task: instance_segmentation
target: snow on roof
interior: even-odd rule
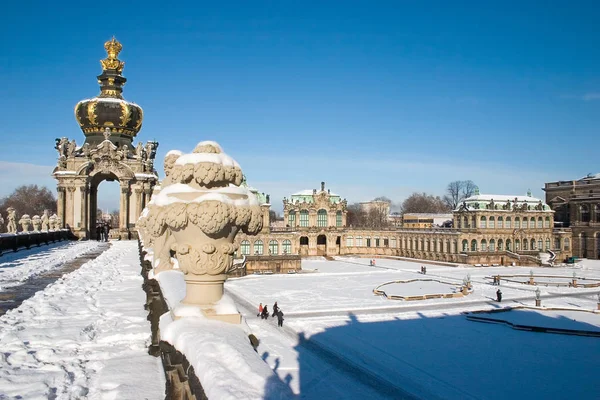
[[[191,153],[182,155],[177,159],[175,163],[176,165],[195,164],[206,162],[207,163],[212,163],[224,165],[229,166],[240,167],[238,163],[232,158],[224,153]]]
[[[135,176],[137,178],[154,178],[158,180],[158,176],[154,174],[144,173],[136,173]]]
[[[165,157],[171,155],[179,155],[179,156],[183,154],[183,152],[179,150],[171,150],[166,153]]]
[[[292,196],[312,196],[313,194],[313,190],[303,190],[296,193],[293,193]],[[339,195],[332,192],[328,192],[329,195],[332,196],[338,196],[339,198]],[[319,191],[316,192],[319,193]]]
[[[489,194],[478,194],[480,195],[475,195],[465,199],[466,202],[473,201],[489,201],[494,200],[494,202],[499,202],[514,201],[516,197],[518,202],[537,203],[542,200],[531,196],[505,195]]]
[[[600,173],[595,173],[597,174],[589,174],[586,176],[579,179],[579,180],[592,179],[600,179]]]

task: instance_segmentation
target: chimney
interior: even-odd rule
[[[325,182],[321,182],[321,191],[324,191],[325,189]]]

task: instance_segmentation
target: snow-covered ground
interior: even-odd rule
[[[262,341],[259,351],[282,379],[304,398],[319,398],[321,392],[332,393],[326,379],[315,378],[315,372],[327,375],[334,371],[332,381],[342,388],[335,398],[398,398],[397,393],[372,392],[379,387],[402,390],[421,398],[505,399],[510,398],[567,398],[590,399],[600,398],[600,388],[595,383],[596,373],[600,368],[600,341],[596,338],[518,331],[504,325],[484,324],[470,321],[463,315],[464,311],[488,310],[511,306],[534,305],[536,287],[519,283],[502,283],[503,303],[497,303],[495,293],[498,288],[485,278],[497,274],[536,274],[570,276],[575,271],[579,277],[600,278],[600,262],[584,260],[576,265],[557,268],[438,266],[399,260],[377,259],[375,267],[370,267],[368,259],[341,258],[335,261],[303,260],[302,268],[316,272],[294,275],[249,276],[226,281],[226,289],[244,305],[248,323]],[[408,302],[391,300],[373,294],[373,288],[387,281],[432,278],[460,284],[467,275],[471,277],[474,293],[462,298],[425,300]],[[596,310],[598,288],[591,289],[541,286],[542,304],[547,307],[564,307],[574,310]],[[555,311],[550,314],[531,312],[542,326],[548,317],[574,329],[584,323],[593,326],[600,325],[600,314]],[[285,315],[284,329],[277,329],[275,320],[259,320],[255,315],[259,301],[270,306],[277,301]],[[353,375],[355,380],[362,373],[380,380],[373,385],[356,382],[353,387],[348,381]],[[327,359],[315,363],[315,351],[328,354]],[[344,367],[326,369],[332,358]],[[427,265],[427,275],[420,274],[420,265]]]
[[[111,247],[96,259],[86,263],[77,270],[60,279],[4,315],[0,319],[0,399],[18,398],[29,399],[164,399],[165,380],[160,359],[147,355],[147,347],[150,337],[150,327],[144,305],[146,297],[141,287],[142,281],[136,242],[112,242]],[[89,249],[95,246],[95,241],[82,246],[69,247],[70,251]]]
[[[62,242],[51,244],[47,246],[37,247],[12,253],[6,253],[0,256],[0,290],[18,285],[29,278],[36,275],[53,270],[59,267],[65,262],[73,259],[97,248],[102,243],[95,241],[78,241],[76,242]]]

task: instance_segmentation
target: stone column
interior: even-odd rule
[[[68,224],[71,229],[76,228],[73,226],[74,222],[74,193],[76,189],[74,186],[67,187],[65,213],[64,229]]]
[[[124,232],[128,229],[129,213],[129,205],[130,201],[129,197],[130,189],[129,181],[122,181],[121,184],[120,207],[119,219],[119,230]]]
[[[57,189],[57,214],[60,222],[63,227],[65,224],[65,204],[66,198],[65,194],[66,188],[62,186],[58,186]]]
[[[88,184],[84,182],[83,186],[80,186],[79,188],[81,196],[81,219],[80,230],[84,238],[89,238],[88,207],[89,206],[88,202],[89,198],[88,194],[89,194]]]

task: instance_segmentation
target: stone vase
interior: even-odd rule
[[[19,221],[20,226],[21,225],[23,233],[24,232],[29,232],[31,225],[31,219],[29,215],[28,214],[24,214]]]
[[[33,229],[35,232],[39,232],[41,228],[42,223],[41,219],[38,215],[34,215],[31,220],[32,226],[33,224]]]

